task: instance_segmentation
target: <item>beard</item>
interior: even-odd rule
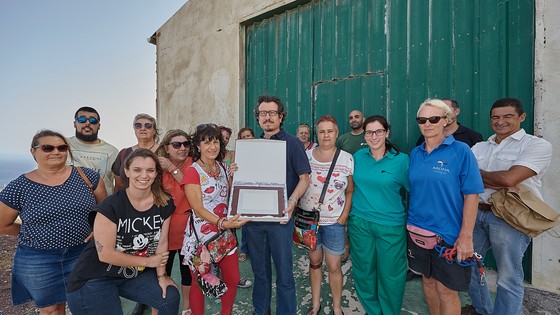
[[[90,135],[84,135],[84,134],[79,132],[76,130],[75,134],[76,138],[77,138],[85,142],[92,142],[97,140],[98,138],[98,132],[95,133]]]
[[[351,129],[356,130],[358,130],[362,128],[363,127],[363,123],[359,123],[355,125],[351,125]]]

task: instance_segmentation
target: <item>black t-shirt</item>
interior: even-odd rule
[[[479,142],[483,141],[483,136],[479,133],[469,128],[463,126],[459,124],[458,129],[452,134],[455,140],[466,143],[470,147]],[[424,142],[424,138],[421,134],[416,143],[416,147]]]
[[[168,204],[162,207],[154,206],[146,211],[137,211],[130,202],[125,190],[120,190],[116,194],[109,196],[90,213],[92,221],[97,211],[105,216],[117,226],[116,245],[117,250],[131,255],[148,257],[155,254],[164,221],[169,218],[175,209],[172,199],[169,199]],[[70,277],[67,290],[71,292],[79,289],[89,280],[103,278],[133,278],[143,271],[144,267],[130,266],[124,267],[111,265],[100,261],[94,243],[92,239],[88,244],[78,259]]]

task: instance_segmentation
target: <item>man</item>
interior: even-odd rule
[[[293,219],[290,219],[286,224],[271,222],[249,222],[246,227],[249,254],[254,275],[254,283],[252,297],[254,314],[259,315],[270,314],[271,294],[272,294],[271,263],[272,258],[276,272],[276,314],[297,314],[295,283],[293,276],[292,245]],[[254,112],[256,118],[260,126],[264,131],[260,138],[276,140],[286,142],[286,176],[288,203],[288,208],[284,210],[291,217],[300,197],[304,194],[310,182],[309,175],[311,171],[304,147],[299,139],[286,133],[282,127],[286,114],[284,106],[278,97],[265,95],[259,97]],[[279,166],[271,164],[271,170]]]
[[[450,99],[442,99],[442,101],[448,105],[454,114],[453,119],[451,123],[444,127],[444,134],[446,137],[452,134],[456,141],[457,140],[465,143],[471,147],[475,144],[482,141],[483,139],[482,135],[479,133],[458,123],[458,118],[460,111],[459,105],[456,100]],[[416,146],[421,145],[424,141],[422,134],[417,141]]]
[[[336,147],[349,153],[353,155],[357,151],[362,148],[367,147],[364,137],[364,123],[365,119],[363,113],[358,110],[352,110],[349,116],[349,122],[352,130],[351,131],[340,136],[339,137],[336,142]]]
[[[474,267],[471,277],[469,292],[473,305],[467,309],[472,313],[489,314],[505,314],[512,315],[521,314],[524,293],[522,259],[525,251],[531,240],[529,236],[515,229],[503,220],[496,217],[491,210],[488,199],[492,193],[498,189],[510,187],[522,184],[526,186],[537,196],[542,199],[540,189],[542,184],[541,180],[551,162],[552,148],[550,143],[543,139],[526,133],[521,127],[521,123],[525,120],[526,116],[520,100],[513,98],[504,98],[496,101],[490,111],[491,126],[495,133],[487,141],[476,144],[472,149],[477,159],[485,188],[484,194],[479,195],[479,209],[473,235],[474,250],[484,257],[491,248],[497,264],[498,274],[498,287],[495,301],[493,306],[487,285],[481,285],[478,271]]]
[[[75,136],[67,139],[71,147],[73,158],[70,162],[76,166],[81,166],[90,168],[100,173],[105,184],[108,195],[112,194],[114,185],[113,182],[114,178],[111,167],[118,154],[118,150],[112,145],[98,138],[98,133],[100,129],[100,117],[97,111],[91,107],[81,107],[75,112],[74,119]]]

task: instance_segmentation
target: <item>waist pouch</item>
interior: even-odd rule
[[[407,229],[410,237],[415,244],[425,249],[433,249],[442,239],[435,233],[428,230],[424,229],[411,225],[407,224]]]

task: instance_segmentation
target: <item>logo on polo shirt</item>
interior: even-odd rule
[[[448,173],[450,172],[449,168],[445,167],[449,164],[447,162],[442,160],[438,160],[437,162],[437,166],[433,166],[432,168],[435,172],[444,173]]]

